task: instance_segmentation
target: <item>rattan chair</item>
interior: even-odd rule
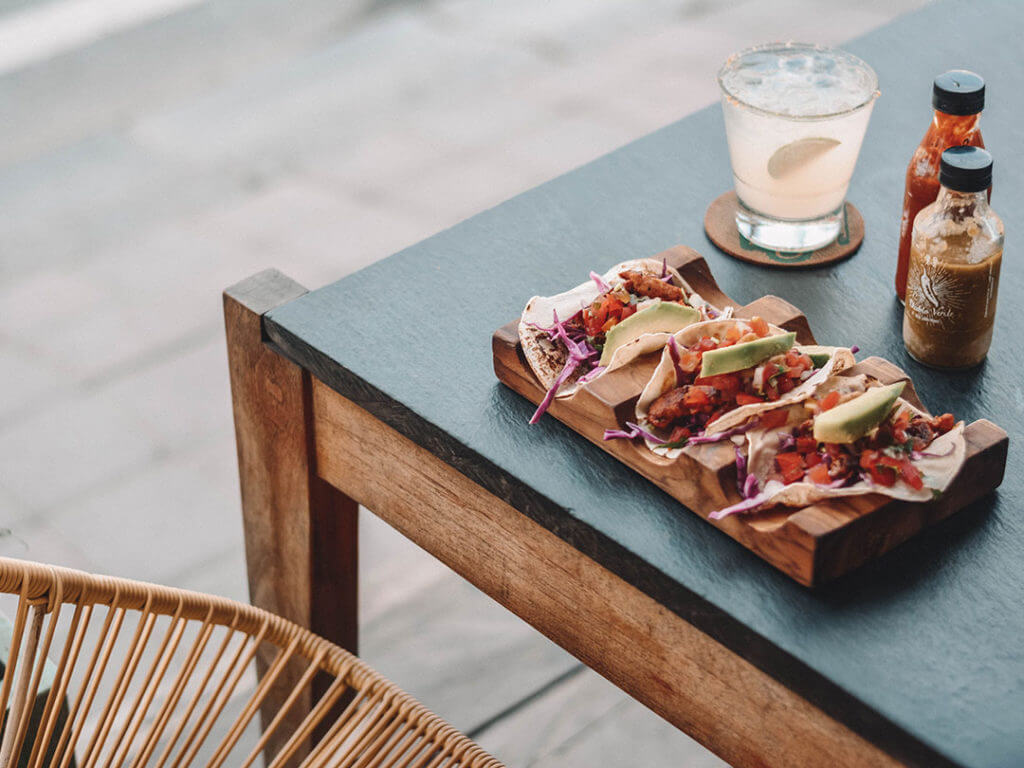
[[[358,768],[493,768],[500,763],[350,653],[303,628],[258,608],[222,598],[0,557],[0,593],[10,602],[13,621],[11,648],[0,692],[0,766],[114,768],[257,765],[262,757],[266,766],[352,766]],[[258,652],[264,656],[264,673],[257,683],[255,669]],[[257,715],[262,708],[265,727],[260,732]],[[45,676],[49,681],[49,692],[39,686]]]

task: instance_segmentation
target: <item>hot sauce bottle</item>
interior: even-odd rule
[[[905,300],[913,221],[920,210],[935,201],[939,191],[939,173],[940,155],[947,148],[953,146],[971,146],[984,147],[979,125],[980,114],[984,106],[985,82],[979,75],[965,70],[952,70],[936,77],[934,81],[932,103],[935,110],[933,120],[920,144],[914,153],[908,167],[900,230],[897,271],[895,280],[896,292],[901,301]]]
[[[992,337],[1004,240],[1003,222],[989,206],[986,190],[991,186],[992,157],[985,149],[957,145],[941,153],[940,190],[937,200],[919,213],[914,222],[911,247],[903,330],[904,343],[909,354],[924,364],[945,368],[963,368],[978,365],[987,354]]]

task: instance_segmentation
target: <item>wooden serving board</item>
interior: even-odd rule
[[[709,522],[802,584],[816,587],[888,551],[930,525],[945,518],[998,487],[1004,474],[1008,443],[1007,432],[983,418],[966,426],[967,458],[961,472],[938,501],[911,503],[876,494],[829,500],[801,508],[776,507],[760,512]],[[735,456],[732,442],[691,446],[676,460],[659,457],[638,441],[602,440],[605,429],[624,428],[626,421],[634,421],[636,402],[662,354],[658,351],[582,386],[573,397],[555,400],[547,412],[651,481],[701,517],[740,500],[735,481]],[[676,268],[698,293],[717,307],[734,307],[736,317],[747,318],[757,315],[796,334],[798,343],[817,344],[802,312],[777,296],[765,296],[743,307],[721,292],[701,254],[681,245],[656,256]],[[536,404],[546,394],[523,357],[518,338],[518,319],[495,331],[492,341],[495,372],[500,381]],[[881,358],[871,356],[843,373],[847,375],[866,373],[885,383],[907,380],[902,397],[926,411],[907,375],[899,367]]]

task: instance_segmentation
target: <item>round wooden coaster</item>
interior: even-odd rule
[[[864,235],[864,221],[859,211],[849,201],[845,205],[843,225],[836,240],[823,248],[810,252],[790,253],[767,250],[752,243],[739,233],[735,220],[735,213],[738,207],[738,200],[735,191],[729,191],[716,198],[707,209],[704,221],[704,228],[710,240],[725,253],[748,262],[775,267],[800,267],[817,266],[834,262],[852,256],[862,243]]]

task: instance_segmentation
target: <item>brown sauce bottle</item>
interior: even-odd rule
[[[985,358],[992,340],[1004,239],[1003,221],[989,206],[986,190],[991,186],[992,157],[985,149],[960,146],[947,149],[941,156],[939,193],[936,201],[922,210],[915,219],[910,253],[903,330],[904,343],[911,356],[927,365],[944,368],[967,368],[978,364]]]

